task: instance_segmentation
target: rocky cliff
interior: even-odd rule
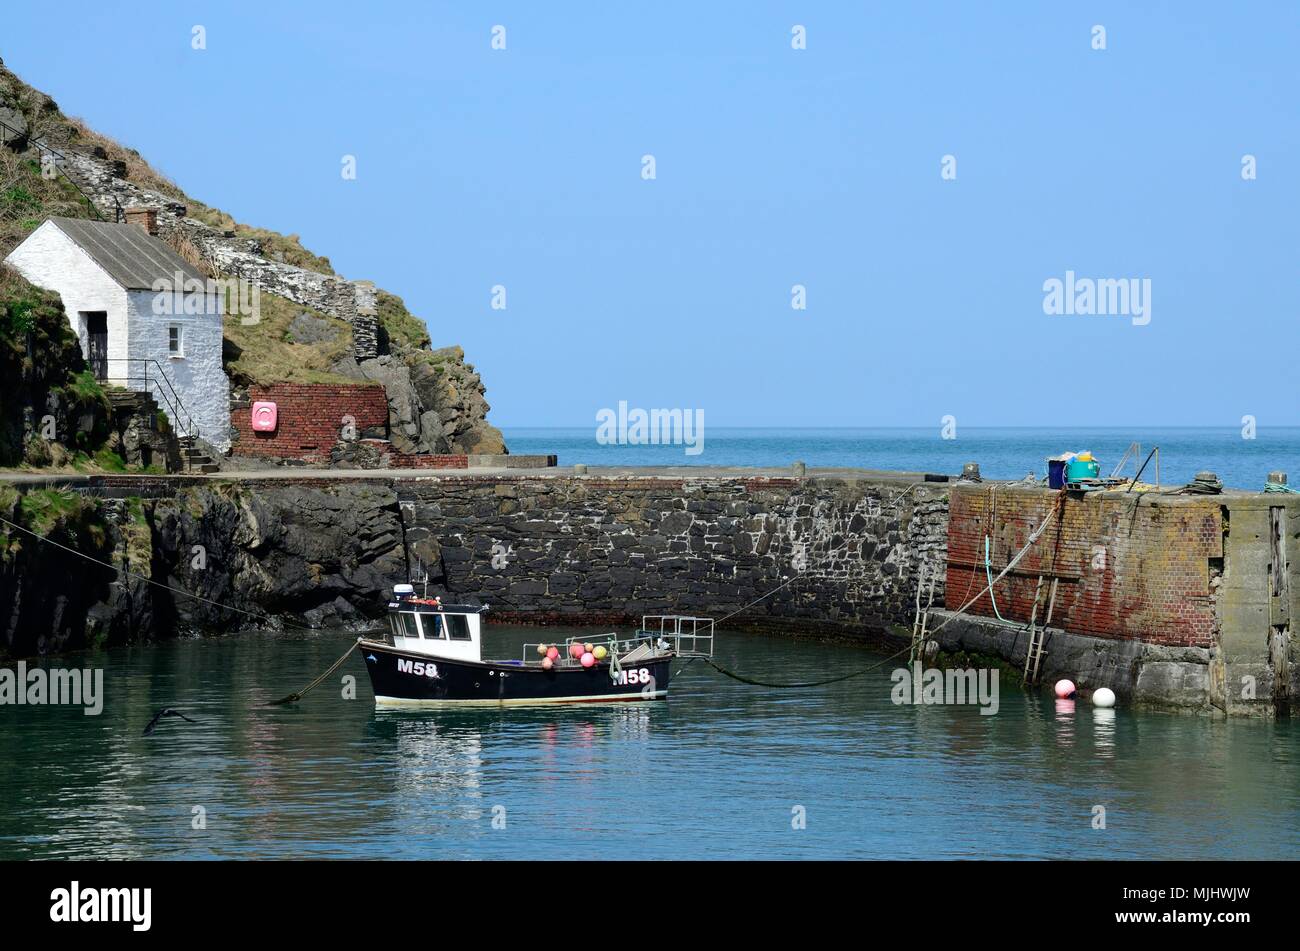
[[[305,316],[324,315],[347,323],[349,353],[330,369],[337,376],[382,382],[389,399],[392,440],[398,451],[409,453],[506,453],[502,434],[488,422],[484,385],[458,346],[433,350],[424,322],[410,313],[401,298],[364,281],[349,280],[335,273],[328,259],[304,249],[298,238],[244,225],[185,194],[178,186],[153,170],[140,156],[66,116],[50,97],[24,83],[0,62],[0,259],[50,214],[118,220],[125,207],[152,209],[160,236],[209,276],[242,279],[272,298],[304,309]],[[241,350],[293,351],[298,343],[289,333],[290,320],[246,324],[233,316],[228,323],[228,372],[237,384],[289,382],[298,368],[292,361],[237,361]]]

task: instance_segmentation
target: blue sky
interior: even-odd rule
[[[936,425],[949,414],[961,425],[1237,425],[1249,413],[1263,426],[1300,424],[1292,379],[1298,307],[1300,5],[1287,3],[862,3],[317,3],[133,3],[129,18],[100,3],[15,4],[6,9],[0,52],[8,66],[93,126],[135,148],[191,194],[252,224],[295,234],[348,277],[377,280],[428,322],[435,347],[459,342],[484,376],[497,425],[592,425],[602,406],[702,408],[710,425]],[[1151,323],[1117,317],[1045,315],[1043,283],[1072,269],[1079,277],[1151,279]],[[792,284],[807,286],[807,310],[790,308]],[[792,25],[807,27],[807,50],[791,50]],[[357,156],[357,180],[340,177],[342,155]],[[191,50],[192,25],[206,27],[207,50]],[[506,50],[489,48],[494,24],[506,26]],[[942,156],[956,156],[957,179],[940,178]],[[506,286],[507,310],[490,309],[495,284]],[[657,179],[642,180],[642,155],[655,155]],[[1242,180],[1244,154],[1256,156],[1258,179]],[[1106,27],[1106,50],[1091,49],[1095,24]],[[78,22],[76,42],[55,26]]]

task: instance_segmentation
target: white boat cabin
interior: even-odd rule
[[[395,600],[388,604],[391,636],[395,648],[446,659],[476,662],[481,662],[481,619],[488,606],[445,605],[435,598],[416,598],[411,584],[394,585]]]

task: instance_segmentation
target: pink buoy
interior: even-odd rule
[[[1055,687],[1055,694],[1058,698],[1065,699],[1069,698],[1076,693],[1076,685],[1071,681],[1067,679],[1063,679],[1056,682]]]
[[[552,662],[559,657],[559,650],[554,646],[550,646],[546,652],[546,659],[552,661]]]
[[[591,653],[584,651],[581,656],[580,661],[583,667],[592,667],[596,662],[594,655]]]
[[[570,656],[576,659],[580,658],[585,652],[584,644],[575,642],[570,645],[569,651]]]
[[[541,664],[542,668],[548,670],[552,669],[554,665],[554,661],[551,656],[547,656],[542,660]]]

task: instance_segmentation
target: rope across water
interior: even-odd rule
[[[746,677],[726,668],[707,657],[700,658],[716,671],[734,680],[748,685],[781,689],[795,689],[822,686],[855,678],[879,669],[896,658],[910,651],[910,645],[880,661],[867,667],[839,676],[822,680],[808,682],[778,683],[762,681]]]

